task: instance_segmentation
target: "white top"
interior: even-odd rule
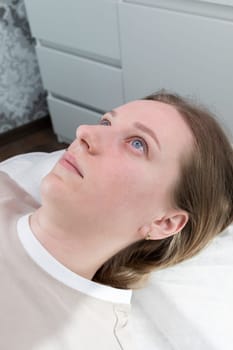
[[[115,288],[97,283],[82,277],[68,269],[53,257],[41,244],[36,238],[33,233],[30,227],[29,222],[29,217],[31,213],[21,216],[17,223],[17,230],[19,238],[23,246],[30,257],[44,270],[53,277],[63,283],[67,286],[91,296],[105,301],[109,301],[113,303],[117,303],[130,304],[132,290],[128,290]]]

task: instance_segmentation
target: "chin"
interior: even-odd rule
[[[53,198],[60,197],[61,193],[62,194],[64,186],[62,179],[57,175],[53,172],[50,172],[43,178],[41,182],[40,189],[41,197],[44,198],[49,196],[50,198],[53,197]]]

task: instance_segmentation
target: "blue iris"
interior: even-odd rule
[[[143,147],[143,142],[138,139],[136,139],[132,141],[137,143],[138,146],[139,144],[139,147],[136,146],[137,150],[138,149],[141,147]]]

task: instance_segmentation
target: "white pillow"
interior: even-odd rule
[[[153,350],[232,350],[233,338],[233,228],[231,224],[222,234],[215,238],[211,244],[195,257],[176,266],[153,273],[147,287],[134,292],[132,302],[132,314],[131,325],[139,350],[147,349]],[[0,163],[0,170],[5,171],[36,199],[40,202],[39,185],[42,178],[47,174],[64,152],[64,150],[50,153],[30,153],[14,157]]]

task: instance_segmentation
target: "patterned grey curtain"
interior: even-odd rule
[[[43,89],[38,65],[34,47],[34,41],[31,36],[24,5],[23,0],[0,1],[0,133],[1,133],[27,123],[33,120],[38,119],[48,114],[48,110],[46,100],[46,94]]]

